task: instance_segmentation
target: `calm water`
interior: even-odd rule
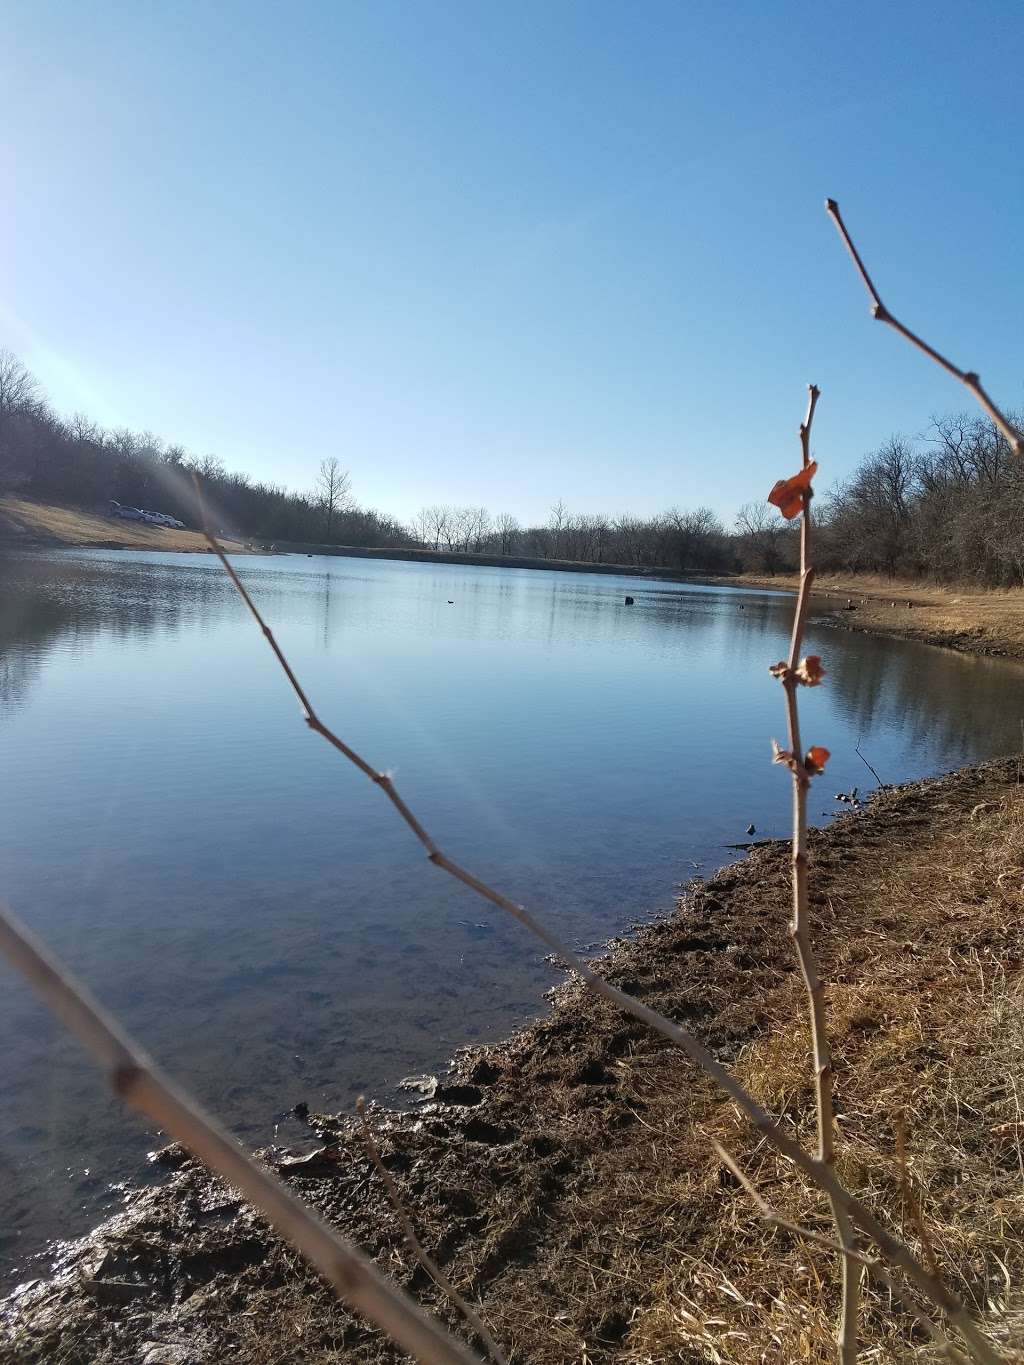
[[[0,833],[0,893],[62,954],[153,1053],[250,1142],[268,1141],[292,1104],[344,1109],[361,1090],[391,1099],[401,1077],[437,1067],[458,1045],[497,1038],[539,1008],[554,975],[525,933],[432,868],[376,789],[304,728],[281,674],[219,568],[205,557],[92,551],[27,554],[0,558],[0,760],[6,781]],[[632,922],[669,907],[678,884],[727,860],[751,821],[761,837],[787,833],[789,776],[769,762],[769,737],[784,735],[782,695],[765,668],[784,653],[792,599],[779,594],[558,573],[282,556],[238,562],[323,717],[395,779],[445,850],[545,914],[574,943],[595,946]],[[829,667],[828,685],[801,696],[805,737],[834,751],[827,778],[816,786],[812,814],[825,820],[837,791],[873,785],[853,747],[858,743],[886,781],[906,780],[1019,747],[1022,671],[1015,665],[846,633],[812,618],[810,642]],[[111,1204],[109,1181],[136,1175],[155,1139],[107,1099],[89,1064],[6,969],[0,966],[0,1274],[11,1274],[48,1234],[80,1232]]]

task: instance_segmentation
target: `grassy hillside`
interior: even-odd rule
[[[205,538],[197,531],[171,529],[108,517],[74,508],[43,504],[12,497],[0,498],[0,545],[13,544],[118,548],[182,551],[207,551]],[[224,541],[225,547],[236,553],[246,547],[235,541]]]

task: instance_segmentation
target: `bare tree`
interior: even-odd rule
[[[14,414],[36,409],[41,401],[37,381],[12,351],[0,347],[0,430],[5,419]]]
[[[350,489],[351,481],[349,472],[341,468],[340,463],[336,457],[330,457],[321,462],[315,489],[315,499],[324,517],[326,540],[330,541],[336,516],[350,507],[352,502]]]
[[[0,487],[15,488],[28,482],[39,461],[39,441],[38,420],[45,412],[36,380],[13,353],[6,349],[0,349]]]
[[[434,550],[440,550],[442,538],[448,541],[450,547],[451,524],[453,519],[452,509],[447,505],[434,504],[425,510],[434,544]]]
[[[429,508],[422,508],[411,520],[409,527],[410,534],[413,539],[426,545],[432,539],[432,528]]]
[[[481,552],[484,541],[490,531],[491,523],[490,516],[486,508],[479,506],[464,509],[465,540],[462,548],[467,551]]]
[[[736,521],[736,529],[746,551],[746,556],[754,567],[773,576],[784,564],[786,531],[761,503],[747,503],[738,510]]]
[[[551,544],[551,553],[556,557],[562,557],[564,553],[564,534],[569,518],[569,513],[564,501],[560,498],[551,508],[549,520],[549,525]]]
[[[510,555],[515,547],[520,533],[520,524],[514,515],[507,513],[501,513],[495,518],[494,528],[500,542],[500,554],[505,555]]]

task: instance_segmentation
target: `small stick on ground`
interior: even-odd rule
[[[875,778],[877,784],[880,789],[884,785],[881,780],[877,772],[862,752],[859,746],[859,739],[855,747],[855,752]]]
[[[393,1208],[400,1222],[408,1246],[413,1256],[461,1314],[485,1346],[496,1365],[508,1365],[507,1358],[478,1314],[460,1294],[425,1250],[418,1238],[396,1181],[383,1163],[367,1110],[364,1097],[360,1096],[357,1101],[357,1110],[360,1117],[364,1142],[371,1161],[382,1180]]]
[[[911,1180],[906,1153],[906,1136],[907,1128],[905,1114],[899,1113],[896,1120],[896,1153],[900,1174],[901,1193],[903,1198],[904,1206],[921,1242],[927,1265],[935,1278],[941,1280],[937,1259],[920,1204]]]

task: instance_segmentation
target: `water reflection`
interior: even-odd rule
[[[551,974],[530,942],[432,869],[371,786],[303,728],[292,697],[219,567],[204,556],[62,551],[0,560],[0,758],[15,796],[0,823],[0,887],[156,1054],[251,1142],[269,1139],[276,1116],[302,1098],[315,1107],[348,1106],[359,1089],[388,1096],[401,1075],[436,1066],[459,1044],[498,1036],[538,1007]],[[769,736],[783,732],[782,701],[765,668],[786,651],[789,597],[610,577],[304,557],[246,559],[239,565],[321,712],[380,766],[395,768],[402,791],[453,855],[539,909],[582,946],[670,903],[673,887],[699,868],[720,864],[751,821],[762,836],[786,832],[789,795],[784,773],[769,762]],[[868,785],[856,741],[887,780],[904,780],[1017,746],[1020,668],[841,631],[816,616],[809,639],[829,667],[828,685],[802,698],[806,735],[834,752],[821,808],[836,790]],[[10,1266],[43,1234],[81,1229],[96,1215],[107,1179],[134,1173],[150,1139],[101,1094],[90,1067],[19,984],[4,980],[0,1025],[0,1085],[9,1102],[0,1113],[0,1253]]]

